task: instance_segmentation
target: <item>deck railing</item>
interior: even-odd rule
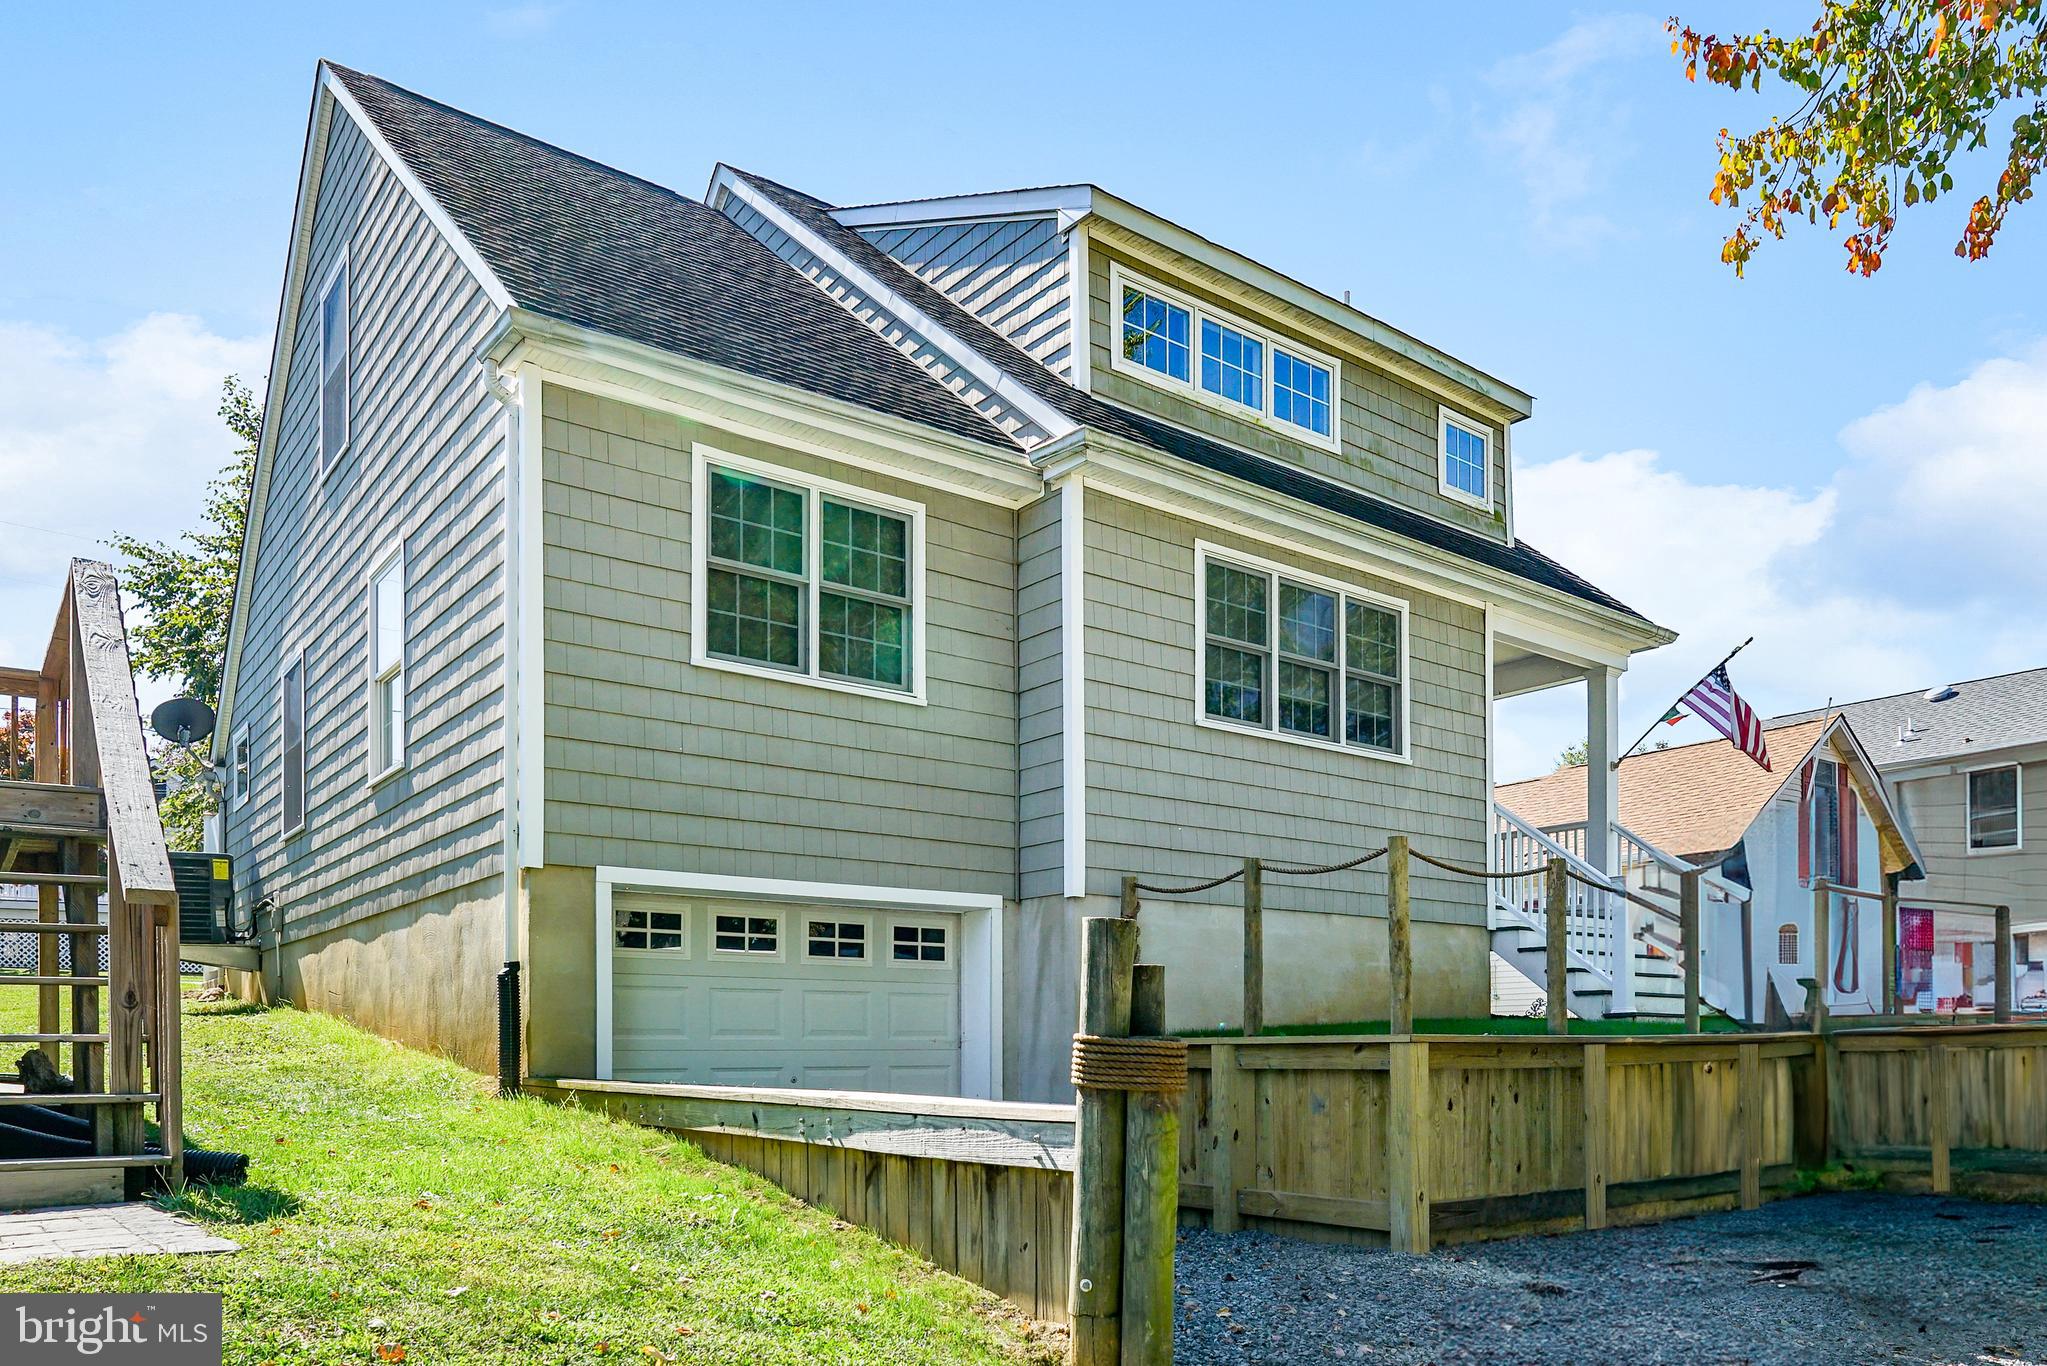
[[[1491,852],[1493,871],[1514,874],[1495,883],[1495,903],[1541,931],[1547,928],[1544,876],[1551,858],[1563,858],[1573,874],[1566,918],[1568,948],[1611,986],[1611,1012],[1624,1013],[1634,1009],[1633,916],[1628,902],[1609,877],[1584,859],[1584,826],[1575,826],[1577,852],[1571,847],[1573,827],[1561,827],[1556,835],[1531,824],[1497,803]],[[1566,989],[1553,982],[1550,991]]]

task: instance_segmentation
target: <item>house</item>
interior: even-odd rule
[[[1623,859],[1618,870],[1651,907],[1632,905],[1630,930],[1645,954],[1667,965],[1658,975],[1662,994],[1680,993],[1679,881],[1687,868],[1702,868],[1700,908],[1700,993],[1703,1003],[1744,1022],[1781,1024],[1805,1012],[1814,971],[1814,882],[1879,891],[1891,880],[1920,878],[1924,864],[1911,826],[1847,716],[1832,713],[1809,719],[1771,723],[1764,734],[1772,765],[1768,771],[1723,738],[1630,755],[1619,767]],[[1836,895],[1822,975],[1828,1010],[1838,1014],[1874,1014],[1883,1011],[1881,902]],[[1585,820],[1587,768],[1580,766],[1497,788],[1500,805],[1537,830],[1564,837]]]
[[[1533,401],[1508,383],[1255,261],[1089,184],[845,208],[724,165],[699,201],[330,63],[316,79],[227,660],[217,759],[227,777],[223,840],[269,928],[261,989],[473,1062],[534,1074],[1056,1098],[1066,1095],[1081,916],[1115,913],[1121,877],[1204,879],[1251,853],[1308,864],[1344,859],[1400,830],[1443,859],[1479,864],[1490,846],[1493,700],[1586,679],[1594,757],[1618,752],[1616,689],[1631,656],[1673,637],[1517,537],[1510,435]],[[1267,1019],[1345,1021],[1386,1013],[1385,922],[1369,877],[1272,881]],[[1144,909],[1145,954],[1171,966],[1173,1028],[1241,1019],[1234,888]],[[1426,1016],[1485,1011],[1489,925],[1483,884],[1420,870],[1414,884],[1415,1008]],[[1610,828],[1611,785],[1594,785],[1595,818]]]
[[[1908,818],[1924,853],[1925,878],[1904,888],[1900,908],[1901,1003],[1908,1009],[1944,1009],[1958,1003],[1981,1009],[1991,998],[1994,973],[1991,925],[1983,913],[1957,910],[1953,902],[2010,906],[2016,943],[2014,997],[2021,1009],[2047,1010],[2047,806],[2047,667],[1842,704]],[[1794,723],[1811,713],[1779,718]]]

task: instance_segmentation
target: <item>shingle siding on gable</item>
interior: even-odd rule
[[[786,451],[621,402],[551,385],[544,391],[543,483],[547,812],[546,857],[550,864],[633,866],[732,875],[913,886],[1015,896],[1016,770],[1015,514],[1003,509]],[[920,502],[926,506],[928,707],[690,665],[690,451],[697,444]]]
[[[1070,380],[1072,374],[1070,281],[1068,275],[1068,240],[1051,217],[1003,221],[882,227],[863,230],[861,234],[904,266],[1009,339],[1054,374]]]
[[[483,292],[346,115],[335,114],[313,221],[310,268],[287,365],[261,543],[251,569],[233,724],[249,726],[255,749],[252,799],[226,815],[227,841],[247,903],[275,897],[286,941],[285,990],[300,1000],[342,990],[337,973],[362,977],[336,998],[366,1024],[482,1062],[488,1059],[489,986],[498,947],[448,939],[477,903],[495,901],[501,866],[503,420],[472,355],[494,314]],[[402,539],[407,570],[407,770],[373,790],[367,781],[367,570],[385,548]],[[352,419],[349,446],[336,467],[317,483],[317,291],[345,246],[350,255]],[[307,660],[307,833],[281,842],[278,674],[288,651],[304,646]],[[434,970],[434,989],[449,998],[429,1010],[418,992],[348,946],[321,957],[330,930],[346,939],[400,932],[384,943],[384,955],[420,928],[447,951]]]
[[[1410,603],[1412,764],[1197,725],[1195,541],[1204,540],[1285,564],[1297,558],[1091,489],[1086,503],[1088,856],[1091,894],[1115,896],[1120,875],[1135,873],[1168,881],[1213,878],[1246,854],[1306,865],[1342,861],[1384,844],[1388,832],[1408,833],[1428,853],[1476,867],[1485,864],[1487,832],[1483,620],[1480,611],[1373,577],[1300,560],[1309,572]],[[1316,879],[1272,878],[1265,903],[1272,909],[1382,912],[1383,874],[1377,871]],[[1484,924],[1483,884],[1415,869],[1415,918],[1471,925]],[[1232,904],[1241,893],[1233,884],[1193,899]],[[1368,887],[1376,904],[1368,908],[1358,893]]]
[[[1210,405],[1169,392],[1112,368],[1117,310],[1111,298],[1110,261],[1253,322],[1246,308],[1204,288],[1190,275],[1169,274],[1120,256],[1111,245],[1095,240],[1088,251],[1092,390],[1104,398],[1217,439],[1272,457],[1495,541],[1505,541],[1505,522],[1482,510],[1451,500],[1441,492],[1437,427],[1439,399],[1352,356],[1341,355],[1340,452],[1290,439],[1274,426],[1237,419]],[[1506,476],[1502,434],[1497,424],[1483,423],[1490,442],[1489,490],[1497,509]],[[1310,347],[1327,355],[1331,348],[1318,340]]]

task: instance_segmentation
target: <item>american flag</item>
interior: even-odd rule
[[[1750,706],[1735,693],[1724,664],[1697,683],[1677,704],[1687,709],[1725,736],[1766,771],[1773,771],[1768,754],[1762,722]]]

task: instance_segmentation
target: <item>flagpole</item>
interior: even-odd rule
[[[1677,706],[1701,682],[1722,668],[1752,642],[1754,637],[1750,636],[1732,650],[1720,661],[1703,673],[1681,693]],[[1610,767],[1617,770],[1622,762],[1634,752],[1655,730],[1656,726],[1661,724],[1671,709],[1667,707],[1622,755],[1612,761]]]

